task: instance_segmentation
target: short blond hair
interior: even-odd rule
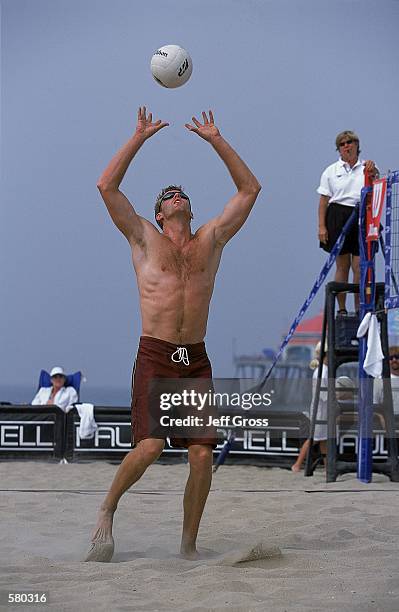
[[[336,136],[335,145],[336,143],[336,149],[339,150],[340,145],[343,140],[347,138],[354,140],[357,144],[357,152],[359,155],[360,151],[360,141],[358,136],[354,131],[350,130],[346,130],[341,132]]]

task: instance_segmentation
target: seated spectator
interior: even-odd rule
[[[319,362],[321,355],[321,342],[318,342],[314,351],[314,357],[308,366],[315,371],[312,378],[312,398],[310,412],[310,419],[314,409],[315,395],[317,383]],[[327,423],[320,424],[315,425],[313,441],[319,443],[321,452],[324,458],[327,451]],[[296,473],[300,472],[303,463],[305,459],[310,446],[310,439],[307,439],[304,443],[301,448],[296,462],[291,466],[291,470]],[[327,391],[320,391],[316,420],[327,420]],[[327,358],[328,356],[327,345],[325,345],[325,355],[323,361],[321,377],[321,387],[328,387],[328,375]]]
[[[390,346],[389,351],[390,374],[394,414],[399,415],[399,346]],[[382,404],[384,399],[383,390],[383,383],[382,378],[374,380],[374,403]]]
[[[319,443],[320,453],[323,459],[324,464],[326,467],[327,439],[327,421],[328,391],[320,391],[316,420],[325,421],[325,423],[319,423],[315,425],[313,440],[314,443]],[[336,394],[337,401],[353,400],[353,393],[354,383],[348,376],[340,376],[335,380]],[[313,379],[313,389],[310,416],[311,418],[314,408],[315,394],[317,382],[319,362],[321,353],[321,343],[319,342],[315,348],[315,354],[314,359],[310,362],[309,367],[314,370]],[[296,462],[291,466],[291,470],[296,473],[300,472],[303,463],[309,450],[311,439],[307,439],[303,444],[301,448]],[[328,387],[327,346],[326,347],[325,356],[323,361],[321,383],[321,387]]]
[[[66,387],[65,385],[67,378],[62,367],[53,367],[50,374],[52,385],[51,387],[41,387],[30,404],[35,405],[56,405],[66,412],[67,412],[71,405],[78,401],[78,395],[75,389],[71,386]]]

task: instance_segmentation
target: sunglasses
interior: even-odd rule
[[[390,355],[389,359],[392,360],[397,359],[395,360],[399,360],[399,354],[395,353],[395,354]]]
[[[156,214],[160,213],[162,202],[164,201],[172,199],[176,194],[179,194],[182,198],[187,200],[191,210],[191,205],[189,197],[184,192],[177,190],[175,191],[171,191],[164,194],[159,202],[156,210]]]
[[[349,145],[353,143],[355,141],[351,139],[347,139],[349,140],[343,141],[339,144],[339,147],[341,147],[347,144]]]
[[[189,197],[183,192],[181,191],[175,191],[171,192],[168,192],[163,195],[160,202],[162,202],[171,199],[177,194],[178,194],[183,198],[189,201],[187,202],[191,202],[190,201]]]
[[[52,378],[65,378],[65,376],[61,374],[56,374],[51,377]]]

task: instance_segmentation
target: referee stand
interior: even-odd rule
[[[340,474],[357,471],[357,463],[350,460],[344,460],[338,457],[337,438],[337,431],[353,427],[359,420],[359,387],[352,388],[353,401],[341,401],[336,398],[336,370],[343,364],[359,361],[359,345],[356,335],[360,319],[355,315],[335,316],[335,305],[338,294],[343,292],[351,294],[359,293],[359,285],[346,283],[331,282],[326,285],[326,292],[321,344],[321,350],[317,381],[312,408],[310,431],[310,444],[305,466],[305,476],[313,476],[315,465],[312,461],[313,436],[316,424],[327,424],[326,482],[334,482]],[[384,306],[384,283],[376,283],[376,310],[380,324],[382,349],[384,354],[383,365],[383,402],[377,405],[373,403],[373,429],[384,427],[387,445],[387,459],[384,463],[373,461],[372,471],[387,474],[392,481],[399,482],[398,448],[395,429],[389,361],[388,331],[387,316]],[[320,391],[327,391],[327,421],[317,419]],[[325,355],[326,338],[328,346],[328,388],[321,388],[322,365]],[[359,439],[356,451],[359,451]]]

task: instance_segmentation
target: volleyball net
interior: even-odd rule
[[[399,170],[389,174],[386,180],[386,214],[385,237],[385,300],[384,304],[386,309],[399,308],[399,286],[398,282],[399,278]]]
[[[398,285],[399,265],[399,172],[395,171],[380,179],[370,182],[366,176],[365,186],[362,192],[359,215],[360,277],[360,319],[363,321],[367,314],[371,315],[375,313],[375,266],[374,259],[379,239],[384,252],[385,266],[385,285],[384,306],[386,310],[399,307],[399,289]],[[372,377],[365,372],[365,362],[369,339],[362,337],[359,342],[359,403],[358,407],[359,417],[358,478],[364,482],[371,482],[373,466],[373,428],[372,424],[373,416],[373,393]],[[381,233],[381,218],[385,204],[385,246]]]

